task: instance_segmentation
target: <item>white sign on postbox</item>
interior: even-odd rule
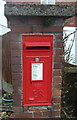
[[[43,63],[32,63],[32,80],[43,80]]]

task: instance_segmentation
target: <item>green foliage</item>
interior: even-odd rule
[[[11,112],[1,112],[1,120],[9,120],[11,118],[9,118],[11,114]]]
[[[47,17],[43,19],[43,24],[46,26],[50,26],[52,24],[53,20],[54,19],[50,18]]]
[[[1,117],[2,119],[7,120],[8,120],[8,116],[6,112],[2,112]]]
[[[77,108],[77,74],[75,73],[67,73],[63,72],[63,78],[62,93],[62,114],[64,111],[65,117],[69,118],[74,117],[72,118],[77,117],[77,112],[76,114]]]
[[[3,98],[6,99],[13,99],[13,97],[12,93],[7,93],[3,95]]]

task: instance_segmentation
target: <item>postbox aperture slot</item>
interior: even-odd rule
[[[40,50],[41,48],[41,50],[45,49],[49,49],[51,47],[47,46],[29,46],[31,47],[27,46],[26,49],[29,50]]]
[[[38,43],[34,42],[29,42],[31,43],[28,42],[26,43],[25,44],[25,50],[49,50],[51,46],[51,43],[49,42],[42,43],[40,42],[36,42]]]

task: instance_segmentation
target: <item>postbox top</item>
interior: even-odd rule
[[[25,35],[26,34],[22,35],[23,40],[24,44],[26,41],[26,45],[30,46],[34,45],[34,44],[38,46],[38,45],[45,46],[43,45],[47,46],[50,46],[49,43],[50,42],[53,40],[54,35],[42,34],[35,34]]]

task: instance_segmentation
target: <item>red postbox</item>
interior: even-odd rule
[[[53,35],[22,35],[23,50],[22,53],[22,64],[23,80],[23,106],[31,106],[46,105],[50,105],[52,102],[52,53],[53,49],[52,51],[53,41]]]

